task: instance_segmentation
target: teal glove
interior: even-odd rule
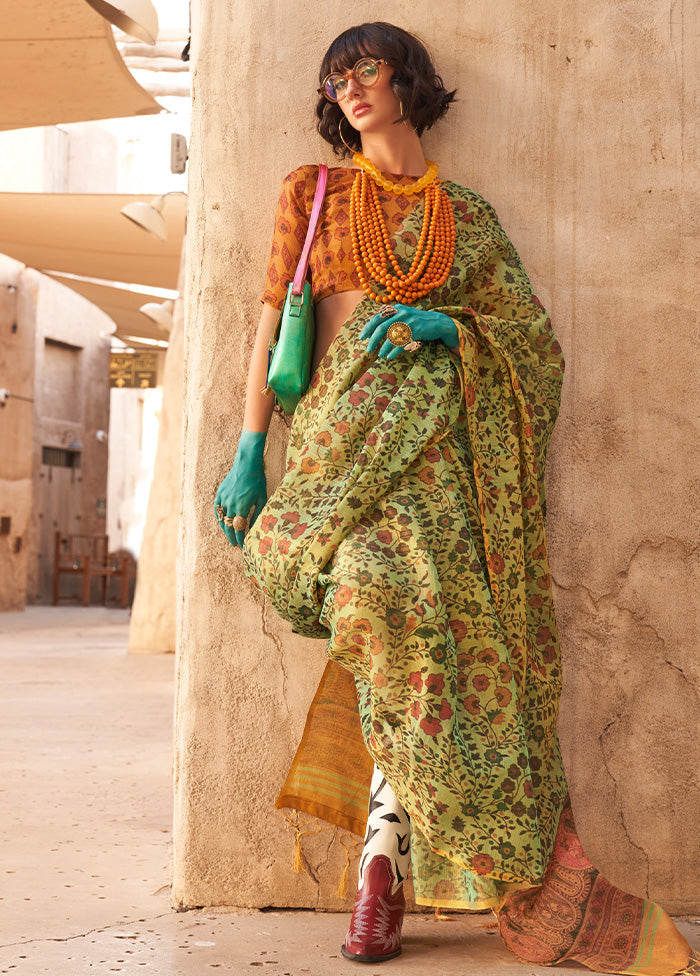
[[[457,327],[452,319],[440,312],[420,309],[394,302],[369,320],[360,334],[360,340],[369,339],[368,352],[379,351],[377,356],[389,359],[397,358],[404,351],[404,347],[395,345],[386,338],[387,329],[394,323],[399,322],[407,323],[411,330],[413,341],[423,341],[440,340],[451,349],[458,349],[459,343]],[[393,314],[387,314],[393,309]]]
[[[232,468],[219,487],[215,501],[215,513],[221,527],[231,544],[243,547],[245,529],[234,529],[232,522],[235,515],[247,519],[254,505],[254,511],[248,527],[253,525],[267,501],[267,494],[263,460],[266,432],[253,432],[243,428]]]

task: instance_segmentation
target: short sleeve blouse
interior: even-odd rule
[[[310,256],[312,294],[315,302],[336,292],[362,289],[353,261],[350,231],[350,193],[357,171],[343,167],[331,167],[329,171],[327,188]],[[284,180],[276,211],[273,240],[262,301],[279,309],[283,306],[288,286],[293,279],[306,236],[319,170],[318,165],[303,165],[289,173]],[[415,203],[415,199],[379,190],[379,194],[390,234],[399,228]],[[415,177],[392,176],[395,181],[411,182]]]

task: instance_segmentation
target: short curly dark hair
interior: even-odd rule
[[[390,83],[404,109],[398,123],[406,121],[414,128],[419,136],[443,116],[455,98],[456,90],[448,91],[437,73],[425,45],[414,35],[403,29],[385,22],[373,22],[359,25],[345,31],[332,42],[322,61],[319,77],[320,85],[330,72],[349,70],[360,58],[368,56],[384,60],[395,69]],[[340,136],[340,124],[345,117],[337,103],[331,102],[321,93],[316,107],[317,128],[322,138],[332,146],[335,154],[341,158],[351,155]],[[343,132],[346,141],[355,152],[361,149],[361,136],[351,125],[346,125]]]

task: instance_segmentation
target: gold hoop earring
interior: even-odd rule
[[[339,129],[339,133],[341,140],[350,153],[353,154],[357,151],[351,147],[346,141],[342,133],[342,122],[347,120],[344,114],[341,118],[338,129]]]
[[[402,102],[403,101],[399,100],[400,114],[402,116],[404,116],[404,112]],[[412,129],[413,131],[413,126],[409,126],[408,122],[404,117],[403,121],[403,125]]]

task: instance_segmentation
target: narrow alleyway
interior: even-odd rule
[[[208,909],[179,913],[170,909],[171,755],[174,659],[173,655],[126,655],[128,612],[101,608],[33,607],[20,614],[0,615],[0,876],[0,973],[16,976],[82,976],[89,973],[158,976],[237,976],[262,971],[271,976],[371,976],[378,967],[359,967],[342,959],[339,952],[348,917],[307,912]],[[529,976],[553,971],[518,964],[503,947],[485,915],[455,917],[444,923],[426,915],[407,918],[404,955],[381,967],[382,976]],[[690,918],[680,923],[693,946],[700,947],[700,924]],[[556,969],[559,974],[581,974],[579,966]]]

